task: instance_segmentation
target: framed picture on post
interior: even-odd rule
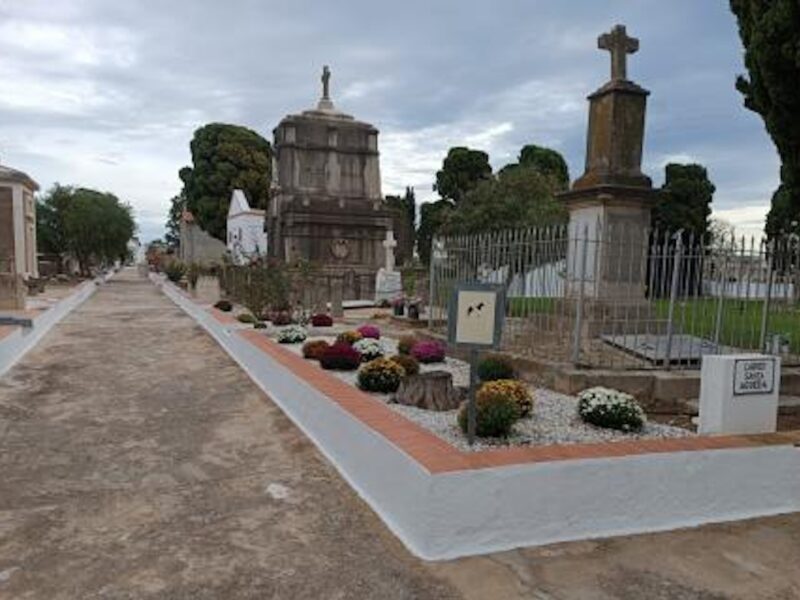
[[[460,283],[455,286],[451,297],[448,314],[448,339],[451,344],[461,347],[479,349],[498,348],[500,344],[505,313],[506,296],[504,286],[498,284]]]

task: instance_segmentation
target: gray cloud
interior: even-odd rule
[[[642,45],[631,64],[631,75],[651,91],[644,165],[657,183],[663,178],[663,165],[670,160],[697,160],[707,165],[718,188],[715,210],[746,228],[757,229],[777,180],[777,158],[759,118],[743,109],[732,81],[741,67],[741,51],[734,20],[723,3],[645,0],[573,1],[509,0],[494,3],[450,0],[391,3],[357,0],[339,3],[316,1],[194,1],[114,3],[97,0],[32,0],[22,3],[0,0],[0,159],[28,171],[46,186],[58,181],[108,189],[133,204],[145,239],[160,236],[170,197],[179,190],[178,169],[189,161],[188,144],[194,129],[209,121],[237,122],[253,128],[267,136],[283,115],[310,107],[317,99],[321,64],[332,65],[334,99],[341,108],[381,128],[382,171],[386,193],[414,184],[421,200],[430,199],[434,173],[449,145],[468,144],[488,151],[496,168],[513,160],[521,145],[532,142],[554,146],[566,155],[573,178],[581,173],[586,122],[585,96],[607,79],[608,57],[595,49],[595,37],[616,22],[625,22]]]

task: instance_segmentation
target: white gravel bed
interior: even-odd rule
[[[578,398],[531,386],[534,397],[534,409],[531,417],[519,420],[515,425],[512,434],[506,439],[478,439],[473,447],[469,446],[457,423],[457,410],[438,412],[392,403],[392,394],[370,394],[410,420],[425,428],[459,449],[476,451],[507,446],[589,443],[643,439],[676,438],[696,435],[690,430],[649,421],[639,433],[629,433],[596,427],[585,423],[577,416]],[[469,383],[469,365],[463,361],[448,357],[444,363],[420,365],[422,372],[445,370],[453,375],[454,385],[466,387]],[[353,386],[357,386],[357,371],[328,371],[332,375]],[[397,340],[389,338],[380,338],[387,357],[397,352]],[[282,345],[288,350],[302,357],[302,343]],[[308,340],[322,339],[330,343],[334,341],[336,335],[311,335]]]

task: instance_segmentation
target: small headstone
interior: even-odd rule
[[[702,434],[754,434],[775,432],[777,427],[780,378],[780,357],[755,354],[741,355],[720,355],[703,357],[701,376],[701,389],[698,431]]]
[[[376,303],[386,300],[390,300],[402,293],[402,281],[401,274],[394,270],[395,264],[394,248],[398,245],[392,230],[387,230],[386,239],[382,244],[385,249],[385,266],[379,269],[376,276],[375,297]]]

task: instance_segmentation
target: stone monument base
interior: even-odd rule
[[[0,274],[0,310],[24,310],[26,306],[26,285],[24,280],[21,275],[4,274]]]
[[[401,273],[397,271],[388,271],[384,268],[380,268],[377,273],[376,277],[375,294],[375,301],[380,302],[386,300],[390,300],[402,294],[402,280]]]

